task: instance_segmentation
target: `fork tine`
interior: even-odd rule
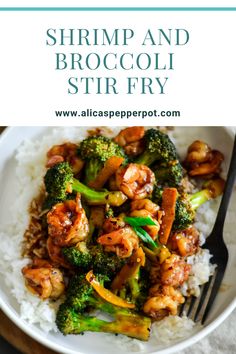
[[[191,313],[197,298],[193,296],[189,297],[188,297],[186,301],[180,306],[179,315],[179,316],[183,316],[181,315],[186,314],[187,317],[190,317]]]
[[[191,317],[191,314],[194,308],[195,302],[196,304],[196,299],[198,299],[194,296],[192,296],[190,304],[188,309],[187,316],[187,317]]]
[[[194,321],[196,322],[201,318],[200,315],[200,313],[201,315],[204,309],[205,311],[206,306],[212,290],[213,283],[213,277],[215,274],[212,277],[211,275],[207,283],[203,285],[203,288],[200,300],[194,317]]]
[[[191,299],[192,298],[187,297],[187,299],[185,296],[185,302],[180,306],[179,315],[180,316],[185,315],[187,313]]]
[[[206,320],[210,310],[211,309],[217,294],[221,284],[222,280],[224,276],[225,269],[221,269],[220,271],[219,269],[216,275],[215,280],[212,286],[212,289],[210,293],[209,299],[206,305],[205,311],[202,317],[201,323],[202,323],[203,325]]]
[[[187,317],[188,317],[194,321],[196,320],[194,319],[196,315],[197,309],[198,311],[200,301],[203,301],[200,299],[204,299],[204,295],[205,291],[204,290],[204,286],[201,286],[200,289],[200,293],[198,297],[194,296],[192,296],[192,299],[187,313]]]
[[[179,314],[180,318],[182,316],[186,306],[186,302],[188,301],[185,301],[180,307]]]

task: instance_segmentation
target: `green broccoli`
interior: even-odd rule
[[[162,187],[159,185],[155,184],[154,187],[154,188],[151,199],[152,199],[153,202],[160,206],[162,201],[162,199],[163,187]]]
[[[146,302],[148,297],[148,293],[150,286],[149,272],[144,268],[141,268],[139,273],[138,286],[138,293],[135,299],[136,309],[137,307],[138,311],[142,311],[143,306],[145,302]]]
[[[70,166],[67,162],[61,162],[48,169],[44,178],[45,188],[46,186],[46,191],[50,197],[56,199],[63,200],[67,199],[69,193],[74,192],[79,192],[86,200],[89,205],[98,205],[107,204],[119,206],[125,202],[127,198],[123,193],[119,191],[115,191],[111,192],[105,191],[98,192],[88,187],[73,177],[72,170]]]
[[[65,302],[59,307],[56,318],[56,323],[60,331],[64,334],[78,334],[85,331],[117,333],[122,334],[142,340],[148,340],[151,322],[149,318],[141,316],[130,310],[115,306],[105,301],[98,296],[91,286],[86,280],[84,276],[75,275],[70,282]],[[85,315],[89,309],[95,310],[99,310],[115,319],[111,322],[98,319],[98,318]],[[105,277],[99,276],[99,281],[106,281]]]
[[[81,142],[79,147],[78,152],[82,159],[86,161],[85,172],[85,183],[87,184],[91,181],[95,180],[99,171],[103,168],[104,164],[109,158],[113,156],[117,156],[126,158],[124,151],[119,145],[112,140],[106,137],[102,136],[94,136],[87,138]]]
[[[136,308],[140,311],[142,310],[143,305],[147,299],[148,295],[148,290],[150,286],[149,278],[147,273],[145,269],[143,268],[141,269],[140,269],[136,276],[129,279],[127,283],[117,292],[116,292],[120,297],[129,301],[132,303],[135,303]]]
[[[180,185],[183,178],[183,169],[179,161],[177,160],[172,160],[174,161],[165,162],[152,168],[155,174],[156,179],[158,184],[164,185],[168,185],[170,187],[176,187]]]
[[[62,250],[61,251],[66,260],[71,264],[80,268],[81,270],[86,271],[87,271],[92,268],[93,261],[93,257],[92,255],[87,249],[83,251],[79,249],[75,246],[70,246],[72,247],[68,247],[62,248]]]
[[[105,217],[106,219],[112,217],[114,217],[114,211],[112,207],[111,209],[110,205],[107,209],[106,207],[105,213]]]
[[[176,149],[173,143],[170,139],[169,136],[156,129],[150,129],[146,131],[144,137],[145,149],[143,153],[136,158],[135,162],[137,163],[149,166],[157,161],[164,162],[174,161],[178,159]]]
[[[105,332],[117,334],[121,334],[144,341],[148,340],[150,334],[151,320],[147,317],[143,316],[127,311],[118,308],[113,312],[114,321],[108,321],[102,320],[98,318],[79,313],[70,307],[66,304],[62,304],[59,308],[57,315],[56,322],[59,329],[64,335],[71,334],[80,334],[86,331],[97,332]]]
[[[143,250],[140,246],[140,248],[134,252],[131,256],[128,261],[117,275],[112,282],[111,287],[114,292],[122,298],[136,305],[136,308],[141,309],[141,304],[143,304],[148,295],[149,281],[149,277],[147,272],[145,268],[145,255]]]
[[[224,180],[220,179],[211,180],[204,184],[203,189],[191,195],[189,194],[183,194],[179,196],[176,203],[175,216],[175,220],[173,224],[173,230],[183,230],[187,228],[193,224],[195,218],[196,210],[203,204],[207,201],[215,198],[222,194],[224,186]],[[152,197],[152,200],[156,203],[160,205],[161,201],[162,189],[159,187],[155,187]]]
[[[193,224],[195,217],[195,211],[197,208],[196,209],[192,208],[190,197],[186,195],[182,195],[177,199],[176,203],[175,214],[175,219],[172,227],[174,231],[175,230],[183,230],[187,228],[191,225]],[[200,203],[199,206],[204,203],[207,199],[204,198],[205,191],[201,191],[204,192],[202,194],[203,198]],[[194,195],[192,195],[191,198],[194,198]]]
[[[125,263],[124,259],[119,258],[118,256],[112,253],[104,252],[102,246],[96,245],[84,250],[79,249],[75,246],[61,249],[64,256],[71,264],[76,266],[80,268],[81,270],[86,271],[93,269],[95,273],[98,273],[106,275],[111,278],[115,276],[115,275],[121,268]]]
[[[87,310],[92,307],[92,308],[101,309],[100,307],[103,303],[94,291],[91,285],[87,281],[84,274],[75,274],[70,280],[68,288],[66,294],[66,303],[72,308],[80,312],[83,312]],[[108,277],[104,275],[98,275],[97,277],[99,281],[102,285],[109,281]]]

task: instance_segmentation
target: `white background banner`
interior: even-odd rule
[[[185,12],[58,12],[0,12],[0,35],[1,45],[0,68],[0,125],[93,125],[98,124],[125,125],[143,124],[151,125],[235,125],[236,40],[236,12]],[[115,53],[118,59],[124,53],[132,53],[134,58],[145,51],[144,63],[150,57],[151,62],[150,69],[144,70],[137,69],[134,64],[134,70],[125,70],[118,67],[113,70],[106,70],[102,65],[96,70],[75,68],[71,71],[71,53],[79,53],[85,62],[87,55],[92,52],[102,57],[108,53]],[[57,117],[54,111],[83,111],[88,109],[103,111],[157,111],[157,116],[138,117],[133,115],[129,118],[88,116],[84,117]],[[64,30],[75,29],[75,38],[77,29],[85,29],[89,31],[88,44],[76,45],[68,45],[69,40],[65,40],[65,46],[59,45],[59,35],[57,35],[57,45],[51,46],[46,45],[48,29]],[[119,35],[118,45],[102,45],[101,34],[104,28],[110,34],[117,28]],[[189,34],[189,42],[185,45],[176,46],[176,29],[185,29]],[[67,69],[56,70],[56,53],[62,53],[66,55]],[[115,77],[117,82],[116,87],[117,95],[113,92],[106,94],[106,77]],[[79,81],[78,93],[69,95],[68,90],[73,88],[67,82],[71,76]],[[128,41],[128,45],[124,46],[122,41],[123,29],[133,29],[134,37]],[[163,41],[161,45],[159,41],[160,29],[171,34],[171,45]],[[143,93],[143,77],[152,78],[151,89]],[[81,81],[82,77],[92,77],[89,94],[85,94],[85,79]],[[142,43],[148,30],[152,33],[155,45],[149,40],[144,47]],[[128,94],[127,81],[129,77],[133,78],[132,94]],[[179,116],[162,116],[159,112],[176,112],[180,112]],[[164,94],[160,94],[160,86],[158,79],[163,83],[167,77]],[[94,29],[98,30],[98,45],[94,46]],[[159,68],[156,70],[156,53],[159,53]],[[170,53],[173,53],[172,67],[169,71],[170,65]],[[111,66],[115,63],[112,55],[109,62]],[[166,64],[167,70],[161,70]]]

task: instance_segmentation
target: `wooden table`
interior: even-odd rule
[[[4,338],[15,347],[23,353],[26,354],[56,354],[55,352],[43,346],[27,335],[23,332],[0,310],[0,335]],[[2,126],[1,128],[0,126],[0,133],[6,128]],[[1,352],[1,347],[0,349],[0,353],[4,354],[6,354]]]
[[[22,331],[0,310],[0,335],[4,338],[21,352],[25,354],[56,354],[55,352],[43,346],[27,335]],[[8,354],[6,353],[2,353],[0,347],[0,352],[3,354]]]

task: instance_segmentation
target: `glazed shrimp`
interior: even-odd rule
[[[191,269],[191,265],[185,263],[185,261],[179,256],[175,254],[173,254],[168,258],[161,264],[160,271],[160,278],[161,284],[165,285],[169,285],[175,287],[177,287],[183,284],[188,278]]]
[[[72,168],[74,174],[78,174],[82,169],[84,165],[84,161],[77,155],[78,146],[76,144],[70,143],[68,143],[70,142],[59,145],[55,145],[47,152],[47,156],[48,160],[46,166],[47,167],[51,167],[58,163],[65,161],[69,162]]]
[[[47,261],[39,259],[34,259],[32,264],[28,265],[22,269],[22,273],[24,277],[26,282],[26,286],[31,293],[39,295],[41,299],[46,300],[44,299],[50,298],[57,299],[64,291],[65,287],[62,274],[60,270],[54,267]]]
[[[105,234],[99,237],[97,241],[99,243],[105,247],[105,251],[111,252],[115,252],[119,257],[124,258],[130,257],[133,251],[137,249],[139,244],[137,235],[135,233],[130,227],[125,227],[107,234]]]
[[[164,317],[169,314],[173,315],[177,315],[177,311],[179,304],[184,303],[185,299],[179,291],[175,289],[171,286],[162,286],[158,284],[153,287],[149,290],[150,297],[144,305],[143,309],[145,313],[154,318],[158,320],[162,319]]]
[[[196,176],[204,176],[217,174],[220,172],[220,168],[221,164],[224,159],[224,157],[222,153],[216,150],[215,150],[213,151],[212,152],[212,159],[204,163],[202,163],[196,166],[191,167],[190,172],[189,170],[189,175],[193,177]]]
[[[157,214],[160,208],[157,204],[153,203],[150,199],[144,199],[140,200],[135,200],[131,202],[131,212],[138,210],[145,210],[149,212],[152,217],[156,217]]]
[[[130,127],[120,131],[120,132],[114,139],[115,142],[119,145],[123,147],[127,155],[132,156],[136,156],[142,153],[144,148],[143,140],[142,139],[144,136],[145,130],[144,132],[144,127]]]
[[[66,246],[75,244],[80,241],[86,239],[89,230],[89,226],[87,218],[84,210],[81,205],[80,199],[80,195],[78,194],[75,201],[71,200],[56,204],[47,215],[48,229],[48,235],[52,238],[54,243],[60,246]]]
[[[192,226],[180,232],[177,232],[171,235],[170,240],[168,245],[170,249],[175,251],[177,252],[183,257],[195,254],[197,251],[199,247],[199,233],[195,227],[193,226]]]
[[[211,149],[209,146],[209,145],[202,141],[198,140],[196,140],[189,146],[186,159],[185,161],[188,163],[202,163],[210,160],[211,158]]]
[[[123,215],[116,217],[110,217],[106,219],[105,220],[103,226],[103,231],[106,233],[110,233],[114,231],[116,231],[122,228],[124,228],[126,224],[125,223],[123,219]]]
[[[71,265],[68,263],[67,262],[61,252],[62,247],[54,243],[54,242],[53,238],[49,237],[48,237],[46,245],[48,253],[49,256],[52,262],[58,266],[61,266],[65,268],[71,268]]]
[[[116,173],[116,182],[119,189],[131,199],[135,200],[138,199],[142,199],[148,197],[152,193],[154,185],[155,179],[154,173],[146,166],[132,163],[118,169]]]
[[[196,140],[189,146],[187,155],[185,161],[185,163],[189,171],[189,175],[194,177],[195,176],[205,176],[217,174],[220,172],[220,167],[224,157],[222,153],[216,150],[211,150],[208,144],[200,140]]]

